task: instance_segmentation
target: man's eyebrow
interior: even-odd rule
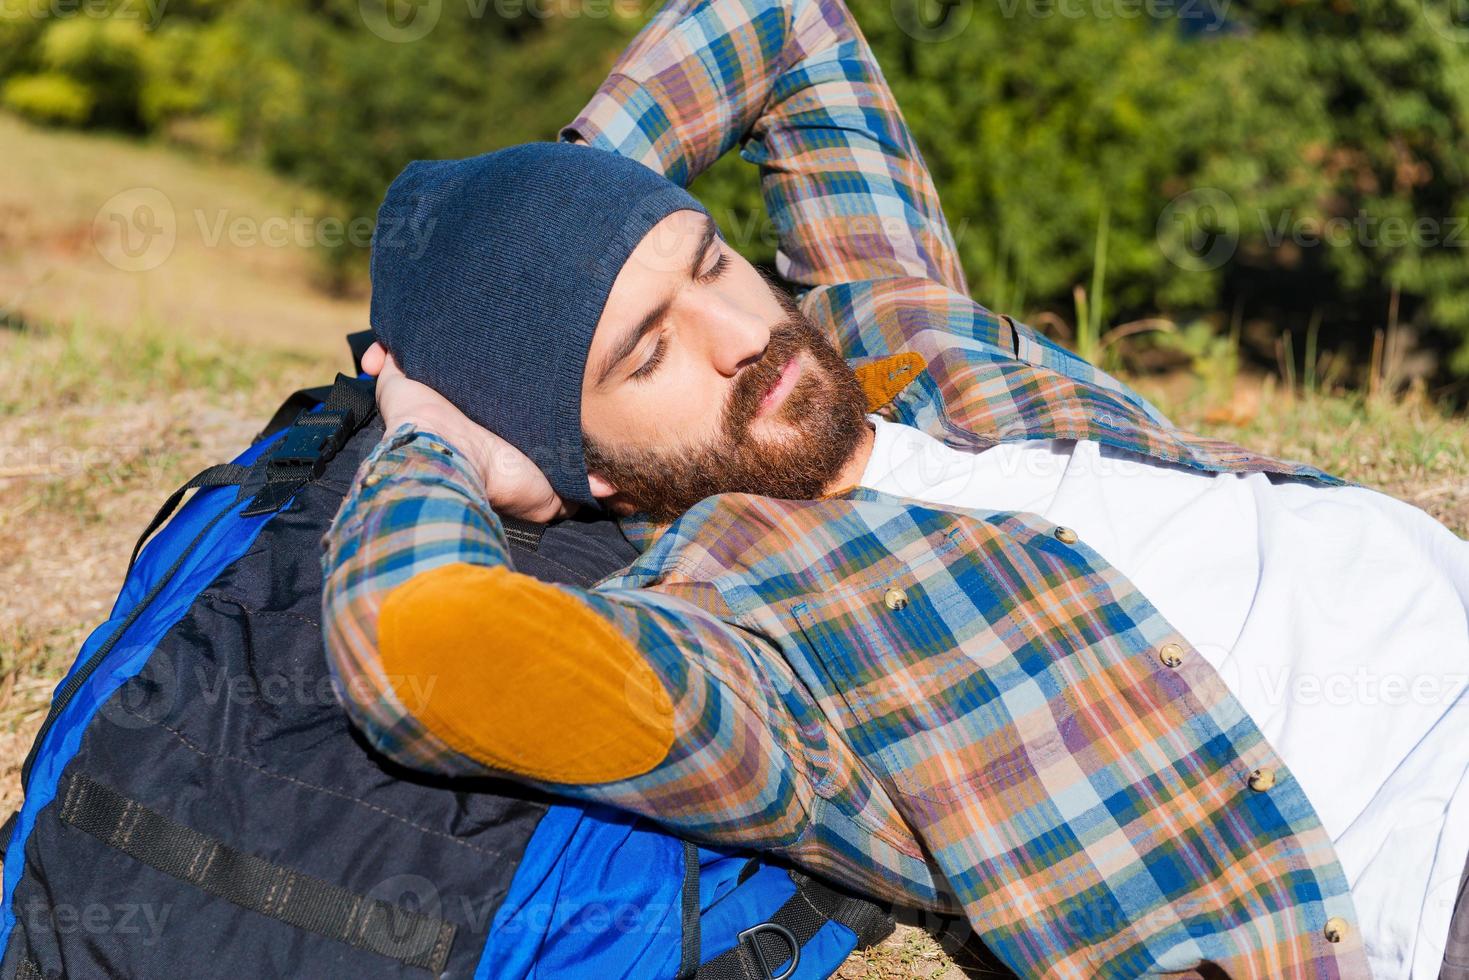
[[[666,315],[672,299],[665,299],[644,317],[635,328],[627,332],[610,353],[604,358],[595,383],[599,386],[603,384],[622,361],[633,353],[643,338],[658,326]],[[718,234],[718,229],[712,218],[706,216],[700,240],[688,269],[688,275],[691,279],[696,276]]]

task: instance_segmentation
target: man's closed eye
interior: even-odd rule
[[[652,354],[647,361],[629,376],[633,380],[646,380],[660,365],[666,352],[667,343],[666,334],[660,334]],[[707,284],[718,280],[728,270],[729,262],[727,254],[721,253],[709,270],[697,277],[699,282]]]
[[[652,354],[647,361],[629,376],[634,381],[646,380],[656,369],[662,361],[666,351],[667,341],[666,334],[660,334]]]

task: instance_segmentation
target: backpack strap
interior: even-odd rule
[[[266,425],[252,440],[252,444],[268,438],[293,423],[302,412],[313,409],[324,402],[329,395],[332,385],[323,385],[298,390],[290,395],[278,408]]]
[[[125,575],[130,575],[144,544],[175,510],[183,497],[189,490],[242,485],[250,473],[249,467],[233,464],[217,464],[207,468],[174,491],[164,502],[136,542]]]
[[[873,945],[892,933],[895,927],[892,917],[875,903],[837,890],[797,871],[788,871],[797,891],[768,920],[742,931],[735,946],[698,967],[693,980],[784,980],[794,974],[800,962],[801,950],[827,922],[837,922],[856,934],[858,949]],[[774,970],[788,960],[790,964],[779,975]]]
[[[21,812],[17,809],[11,813],[0,828],[0,863],[2,865]]]
[[[699,966],[701,947],[701,902],[699,889],[700,871],[699,848],[685,839],[683,843],[685,873],[682,891],[682,909],[681,957],[677,980],[687,980],[694,977]]]
[[[242,518],[279,511],[301,487],[318,476],[343,445],[372,417],[376,410],[372,382],[339,374],[319,410],[299,415],[274,450],[264,459],[265,484],[241,512]]]
[[[240,516],[250,516],[278,511],[302,485],[319,475],[327,462],[376,412],[371,383],[339,374],[333,386],[299,390],[285,401],[257,441],[280,430],[279,419],[290,413],[289,431],[274,451],[250,467],[229,463],[210,466],[176,489],[164,502],[136,542],[126,571],[130,574],[147,539],[168,520],[189,490],[243,485],[263,469],[266,482]],[[320,404],[320,411],[308,411]]]
[[[71,775],[59,795],[61,821],[143,864],[236,905],[294,927],[425,970],[436,976],[444,971],[457,929],[453,923],[368,895],[357,894],[291,867],[233,848],[221,840],[174,821],[86,775],[79,773]]]
[[[256,442],[269,437],[294,422],[302,411],[312,409],[326,401],[332,389],[331,384],[299,389],[283,402],[263,429],[257,434],[252,442]],[[370,329],[347,334],[346,338],[350,351],[356,376],[363,375],[362,359],[366,351],[376,340],[374,332]]]
[[[366,351],[377,339],[372,329],[349,333],[346,338],[352,356],[356,374],[363,374],[362,359]]]

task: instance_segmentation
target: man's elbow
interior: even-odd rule
[[[667,692],[637,648],[574,593],[505,569],[454,562],[419,574],[386,594],[379,608],[359,600],[328,610],[326,630],[329,661],[344,707],[377,747],[401,759],[407,749],[394,736],[402,728],[419,728],[423,740],[490,770],[539,782],[570,785],[606,782],[642,774],[664,760],[673,739],[672,708]],[[419,753],[436,760],[441,751]]]

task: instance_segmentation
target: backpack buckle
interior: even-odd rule
[[[288,429],[280,445],[271,453],[270,464],[285,466],[309,466],[313,477],[318,475],[345,442],[349,413],[342,411],[330,411],[325,409],[312,413],[304,414]]]
[[[800,945],[795,936],[789,929],[775,922],[767,921],[751,927],[738,933],[738,943],[746,947],[754,960],[762,980],[785,980],[793,975],[799,964],[801,955]],[[758,939],[761,933],[769,933],[779,938],[790,950],[790,963],[785,971],[777,975]],[[777,960],[777,964],[783,961]]]
[[[303,413],[284,434],[280,443],[266,459],[265,484],[241,512],[244,518],[279,511],[303,485],[321,475],[327,464],[343,446],[353,430],[354,417],[350,411],[323,409],[312,413]]]

